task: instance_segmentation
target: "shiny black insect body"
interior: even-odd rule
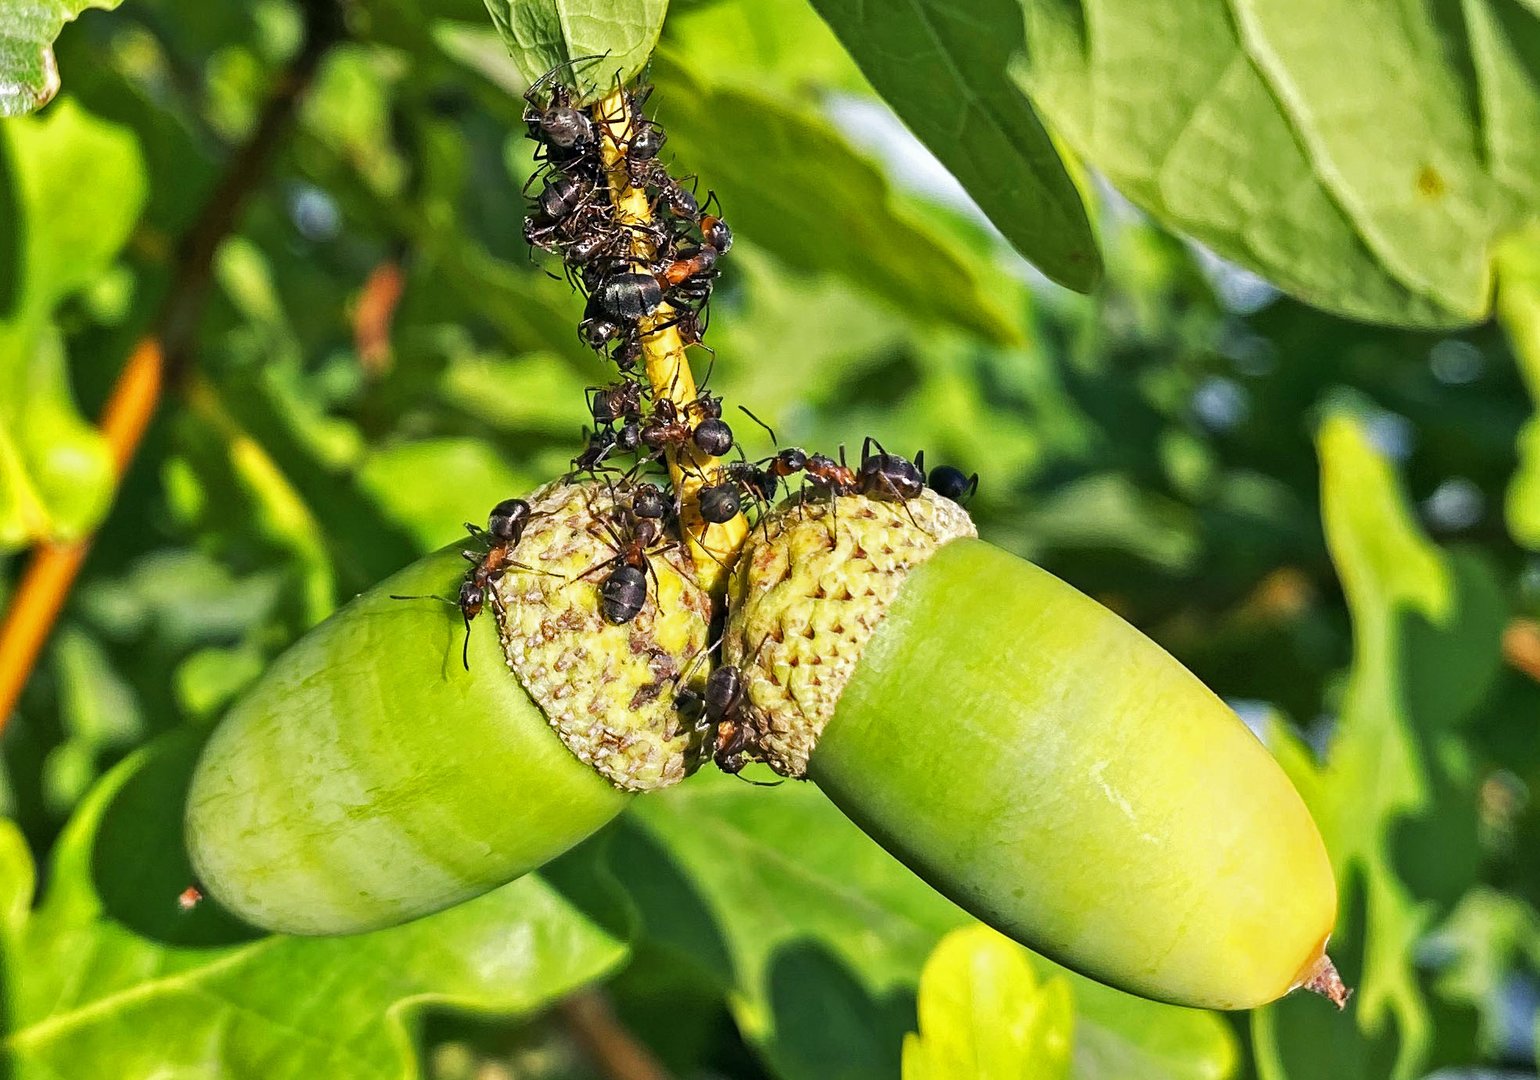
[[[609,275],[600,279],[592,294],[592,299],[603,314],[618,324],[635,323],[655,313],[664,300],[663,289],[655,274],[627,271]]]
[[[918,497],[925,487],[925,477],[922,467],[898,455],[889,453],[875,440],[868,436],[863,444],[862,461],[856,473],[857,490],[871,497],[896,499],[903,501]]]
[[[731,520],[741,512],[741,501],[737,484],[730,479],[703,487],[699,491],[697,497],[699,514],[704,521],[715,524],[721,524]]]
[[[966,475],[959,469],[950,465],[941,465],[930,471],[927,480],[928,486],[938,494],[955,502],[964,503],[972,498],[977,492],[979,479],[978,473],[974,473],[970,476]]]
[[[730,426],[719,418],[708,417],[699,422],[694,429],[692,438],[697,447],[704,453],[714,457],[719,457],[728,453],[734,444],[734,437]]]

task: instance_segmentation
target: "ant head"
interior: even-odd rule
[[[462,611],[479,611],[485,601],[485,589],[471,578],[467,578],[460,587],[458,601]]]

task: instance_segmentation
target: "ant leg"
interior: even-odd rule
[[[427,599],[436,600],[457,608],[460,606],[458,601],[434,594],[421,594],[411,595],[389,594],[389,598],[396,600],[418,600]]]
[[[468,653],[471,622],[469,615],[464,615],[465,635],[462,648],[462,663],[465,671],[469,671]]]

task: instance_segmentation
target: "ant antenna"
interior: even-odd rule
[[[779,441],[774,430],[745,406],[741,404],[737,407],[759,426],[766,431],[770,438],[772,446],[779,447]]]

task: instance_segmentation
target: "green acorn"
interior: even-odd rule
[[[1325,846],[1303,803],[1271,756],[1228,707],[1164,651],[1116,615],[1032,564],[977,540],[961,508],[928,491],[904,502],[853,496],[781,508],[752,533],[730,585],[724,662],[741,668],[747,704],[740,712],[755,754],[784,776],[812,779],[859,825],[930,884],[987,923],[1069,967],[1143,996],[1195,1007],[1249,1009],[1306,985],[1341,1002],[1347,994],[1323,952],[1338,906]]]
[[[467,570],[457,545],[432,554],[361,595],[287,650],[222,720],[197,763],[187,809],[185,834],[204,890],[241,917],[268,930],[307,934],[351,933],[384,927],[461,902],[536,868],[590,835],[620,812],[630,795],[682,780],[699,760],[700,734],[684,727],[672,701],[678,679],[705,646],[711,605],[677,543],[649,554],[648,599],[633,619],[619,626],[602,617],[600,587],[616,556],[615,525],[628,490],[595,484],[552,484],[530,497],[531,517],[486,605],[495,616],[463,623],[460,610],[432,598],[454,596]]]

